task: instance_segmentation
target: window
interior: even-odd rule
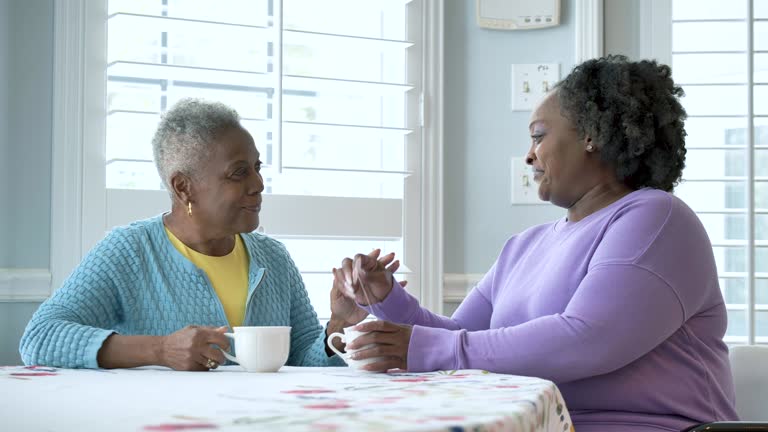
[[[169,200],[152,162],[151,139],[161,114],[181,98],[190,96],[222,101],[237,109],[262,154],[266,187],[261,228],[287,246],[302,273],[312,301],[321,319],[329,318],[330,271],[345,256],[379,247],[397,253],[403,264],[400,271],[409,281],[408,290],[418,297],[433,298],[425,305],[440,309],[432,291],[422,291],[425,265],[439,268],[440,255],[423,255],[430,239],[425,215],[435,213],[424,203],[433,199],[430,168],[441,155],[431,146],[422,109],[429,94],[430,45],[422,43],[439,7],[427,0],[220,0],[104,0],[83,2],[84,29],[79,36],[85,41],[84,69],[91,79],[85,80],[83,118],[82,250],[87,250],[112,227],[155,215],[169,209]]]
[[[729,313],[729,325],[725,341],[733,343],[768,343],[768,0],[742,0],[725,2],[713,0],[672,0],[672,26],[671,57],[673,76],[687,94],[682,100],[690,118],[686,122],[688,154],[683,182],[675,192],[698,213],[709,234],[717,262],[721,285]]]

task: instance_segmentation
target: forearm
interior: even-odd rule
[[[41,306],[29,323],[20,342],[20,353],[24,364],[69,368],[98,368],[97,353],[102,346],[105,339],[113,332],[102,327],[87,325],[77,322],[77,316],[66,308],[50,303],[46,303]]]
[[[408,370],[415,372],[442,370],[477,369],[500,373],[542,377],[559,383],[597,374],[616,359],[608,359],[604,351],[611,342],[605,339],[600,344],[592,344],[590,334],[594,331],[588,325],[557,315],[538,318],[516,326],[471,332],[464,330],[454,331],[416,326],[413,330],[408,356]]]
[[[460,321],[436,314],[421,306],[416,298],[411,295],[393,279],[393,288],[384,300],[369,306],[363,308],[381,320],[389,321],[400,324],[418,325],[426,327],[447,329],[452,330],[457,330],[468,327]],[[466,302],[473,303],[476,299],[467,298]],[[474,325],[470,325],[470,329],[476,329]]]
[[[414,327],[409,352],[409,370],[418,371],[449,369],[482,369],[494,372],[543,377],[561,383],[610,372],[626,365],[649,352],[678,330],[683,321],[682,309],[673,291],[653,274],[635,267],[612,266],[592,272],[584,281],[580,290],[563,313],[540,317],[515,326],[472,332]],[[617,289],[614,281],[621,281],[621,289]]]
[[[126,336],[115,334],[111,334],[104,342],[98,353],[97,359],[99,367],[108,369],[117,368],[130,368],[151,365],[165,365],[163,361],[163,336]]]
[[[110,246],[114,236],[110,233],[111,240],[104,240],[92,250],[49,300],[43,303],[33,316],[25,331],[20,344],[20,353],[25,364],[32,365],[43,365],[68,368],[99,368],[97,354],[106,339],[113,333],[113,329],[120,323],[122,312],[121,294],[113,279],[113,275],[118,274],[114,252]]]

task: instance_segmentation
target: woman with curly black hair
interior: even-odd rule
[[[629,62],[625,57],[611,56],[579,64],[534,110],[529,127],[532,142],[527,156],[541,199],[567,209],[567,216],[555,222],[533,227],[509,239],[493,267],[473,289],[451,318],[439,316],[421,307],[374,259],[363,254],[344,261],[337,282],[340,290],[383,320],[357,325],[359,330],[372,332],[347,345],[350,350],[373,343],[379,345],[356,353],[355,359],[385,356],[385,360],[367,366],[371,371],[398,367],[413,371],[452,369],[482,369],[496,372],[548,378],[560,386],[578,432],[681,430],[695,423],[736,419],[733,384],[724,337],[728,320],[710,242],[701,222],[687,205],[670,193],[680,178],[685,159],[685,112],[678,99],[684,92],[674,84],[669,67],[651,61]]]

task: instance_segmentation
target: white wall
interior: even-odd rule
[[[10,244],[8,223],[11,203],[9,196],[10,178],[8,174],[9,167],[8,138],[8,92],[9,74],[8,61],[9,39],[9,0],[0,0],[0,269],[9,261]]]
[[[38,309],[39,303],[0,303],[0,366],[5,365],[16,365],[21,364],[21,358],[19,352],[19,342],[24,330],[32,315]]]
[[[31,268],[48,268],[50,249],[50,209],[53,81],[53,0],[10,0],[9,5],[8,40],[10,44],[7,57],[9,73],[8,106],[8,138],[5,145],[10,165],[7,171],[11,187],[9,193],[10,211],[0,217],[10,216],[10,220],[0,220],[0,225],[8,224],[12,248],[6,263],[0,263],[0,267]]]
[[[562,0],[562,25],[549,29],[514,31],[496,31],[478,27],[475,18],[475,1],[447,0],[445,4],[445,199],[445,273],[484,273],[492,264],[506,239],[528,227],[561,217],[565,212],[553,206],[512,206],[510,202],[511,185],[510,160],[512,156],[523,156],[531,143],[527,130],[530,112],[512,112],[510,108],[510,67],[514,63],[560,62],[562,77],[569,72],[574,62],[574,0]]]
[[[0,268],[48,268],[50,251],[50,203],[53,81],[53,0],[0,0]],[[39,303],[0,303],[0,364],[19,364],[18,344],[22,331]]]

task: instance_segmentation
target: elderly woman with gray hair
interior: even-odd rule
[[[288,364],[299,366],[344,365],[343,361],[325,348],[326,335],[361,321],[365,314],[336,290],[332,289],[332,318],[323,332],[299,273],[282,243],[253,231],[258,227],[264,187],[259,153],[250,134],[241,125],[238,113],[223,104],[184,98],[164,115],[153,140],[154,159],[159,173],[173,200],[170,212],[114,229],[89,253],[59,289],[35,312],[22,337],[20,351],[25,364],[77,368],[125,368],[159,364],[178,370],[212,370],[226,360],[216,346],[229,349],[229,342],[223,333],[233,326],[292,326]],[[390,254],[378,261],[392,270],[399,265]]]

